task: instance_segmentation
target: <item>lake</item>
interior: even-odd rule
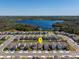
[[[65,21],[61,20],[33,20],[29,19],[31,20],[20,20],[16,21],[16,23],[23,24],[27,24],[31,25],[38,26],[42,29],[46,30],[49,29],[53,28],[55,27],[51,25],[57,23],[57,22],[62,23]]]

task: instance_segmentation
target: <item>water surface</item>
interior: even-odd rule
[[[53,26],[52,25],[58,22],[61,23],[65,22],[62,20],[33,20],[29,19],[31,20],[19,20],[15,22],[22,24],[27,24],[31,25],[38,26],[42,29],[50,29],[55,27]]]

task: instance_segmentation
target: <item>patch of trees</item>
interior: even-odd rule
[[[77,28],[73,25],[68,24],[64,23],[65,24],[57,23],[53,26],[55,26],[54,30],[62,31],[70,33],[79,33]]]
[[[22,24],[16,24],[15,29],[15,30],[22,31],[29,31],[38,30],[38,28],[39,27],[30,25]]]
[[[13,29],[15,26],[15,21],[11,19],[7,19],[3,18],[5,19],[1,18],[3,19],[0,18],[0,31],[4,31]]]

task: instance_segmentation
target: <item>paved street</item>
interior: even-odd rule
[[[0,56],[38,56],[36,57],[41,56],[52,56],[50,57],[57,55],[63,57],[64,56],[68,56],[75,57],[75,56],[79,57],[79,56],[76,55],[79,55],[79,53],[78,52],[74,53],[75,52],[71,52],[67,53],[69,52],[59,53],[61,52],[57,53],[59,52],[53,53],[55,52],[51,51],[48,53],[43,52],[39,53],[38,52],[37,50],[36,53],[33,53],[33,51],[29,51],[28,53],[23,52],[23,53],[16,52],[14,53],[8,53],[10,52],[6,53],[1,53]]]
[[[11,43],[16,36],[11,35],[9,39],[4,42],[4,43],[0,45],[0,51],[1,51],[7,46]]]
[[[59,36],[63,38],[63,39],[67,41],[67,42],[71,47],[77,51],[79,51],[79,48],[76,42],[75,42],[70,38],[66,36],[62,35],[57,35]]]

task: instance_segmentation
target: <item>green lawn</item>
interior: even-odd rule
[[[7,39],[1,39],[0,41],[0,45],[1,44]]]
[[[38,41],[36,40],[21,40],[17,41],[12,41],[15,43],[38,43]],[[51,43],[53,42],[49,42],[48,40],[43,40],[43,43]]]
[[[2,42],[4,41],[0,41],[0,44],[4,43]]]
[[[6,40],[10,38],[10,36],[7,36],[7,37],[0,39],[0,44],[1,44],[6,41]]]

